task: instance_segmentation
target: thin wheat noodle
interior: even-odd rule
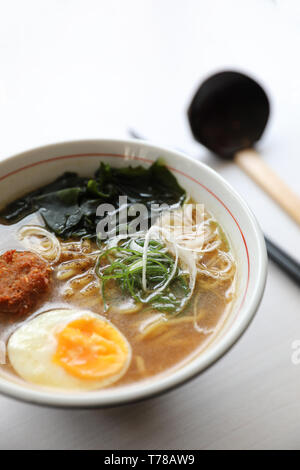
[[[61,255],[61,247],[59,242],[55,235],[54,235],[44,228],[40,226],[30,225],[25,225],[20,228],[17,235],[19,239],[27,249],[36,253],[42,257],[45,260],[52,263],[56,263],[59,259]],[[38,240],[33,241],[34,237]]]

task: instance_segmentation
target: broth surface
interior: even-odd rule
[[[181,315],[175,316],[169,315],[166,322],[166,315],[145,307],[131,313],[120,313],[123,302],[130,302],[117,289],[114,303],[105,313],[101,294],[99,280],[94,272],[97,247],[94,242],[69,241],[61,242],[62,252],[60,259],[53,266],[53,286],[49,296],[41,300],[34,312],[24,317],[20,317],[6,313],[0,313],[0,339],[6,343],[11,334],[24,322],[29,321],[40,313],[53,309],[77,307],[90,310],[107,318],[122,332],[132,347],[132,359],[129,368],[123,377],[113,386],[117,387],[148,379],[158,374],[166,373],[181,365],[206,347],[221,327],[232,305],[234,296],[235,276],[235,268],[231,277],[221,282],[202,275],[198,275],[192,300]],[[25,250],[24,245],[17,239],[17,232],[20,227],[31,224],[44,226],[41,217],[37,214],[31,214],[15,225],[0,225],[0,254],[12,249]],[[221,230],[219,235],[220,241],[219,249],[230,253],[228,242]],[[212,264],[217,254],[213,251],[203,255],[203,266]],[[9,363],[1,366],[2,373],[8,374],[16,380],[16,375]]]

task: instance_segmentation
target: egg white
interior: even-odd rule
[[[40,314],[32,320],[25,323],[17,330],[13,333],[8,342],[7,349],[9,361],[17,374],[25,380],[32,383],[40,385],[67,389],[88,390],[98,389],[112,384],[121,378],[128,368],[131,358],[131,348],[125,337],[121,334],[119,330],[106,319],[92,312],[88,311],[72,309],[56,309]],[[56,351],[57,345],[55,334],[69,323],[80,318],[95,318],[105,321],[114,327],[122,336],[128,347],[128,351],[127,358],[121,371],[115,375],[104,379],[86,380],[75,377],[71,375],[62,367],[52,361],[52,358]]]

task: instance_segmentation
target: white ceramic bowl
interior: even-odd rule
[[[183,366],[171,373],[154,378],[147,382],[110,390],[103,389],[98,391],[74,393],[41,389],[35,386],[8,379],[0,374],[0,392],[13,397],[34,403],[68,407],[100,407],[117,405],[142,399],[159,394],[177,386],[196,376],[222,356],[242,334],[252,319],[260,303],[265,285],[267,266],[265,243],[260,229],[255,218],[244,201],[221,176],[205,165],[177,152],[155,146],[145,142],[132,140],[90,140],[55,144],[31,150],[8,158],[0,162],[0,184],[1,206],[23,194],[52,180],[65,171],[76,171],[83,175],[91,175],[102,160],[115,166],[134,165],[148,165],[159,157],[163,158],[180,183],[192,196],[198,202],[202,202],[221,224],[230,240],[237,262],[238,281],[237,286],[237,298],[228,319],[212,343],[203,351]]]

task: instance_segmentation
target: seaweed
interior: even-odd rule
[[[161,160],[157,160],[148,168],[140,166],[134,167],[115,168],[102,162],[92,178],[81,177],[77,173],[67,172],[49,184],[27,194],[5,207],[0,213],[0,222],[8,224],[16,223],[31,213],[39,211],[48,229],[64,239],[96,235],[96,226],[103,216],[97,216],[97,209],[101,203],[107,203],[113,205],[116,210],[120,207],[119,202],[119,196],[128,196],[128,207],[133,204],[144,204],[147,208],[149,221],[151,216],[151,204],[174,206],[182,204],[185,198],[185,191],[180,186],[174,176]],[[128,224],[133,219],[128,215]]]

